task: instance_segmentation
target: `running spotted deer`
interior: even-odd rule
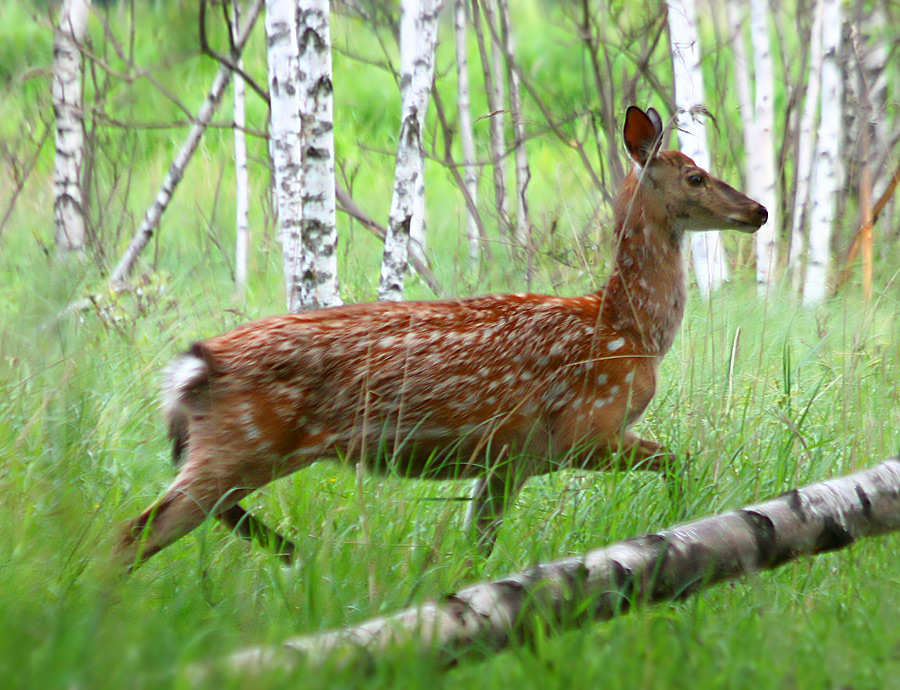
[[[131,568],[194,529],[212,515],[243,536],[256,537],[290,560],[294,545],[245,512],[237,502],[267,484],[328,457],[376,472],[431,479],[473,477],[475,481],[465,522],[488,553],[503,515],[527,478],[567,467],[601,470],[620,468],[666,471],[675,457],[669,450],[630,431],[656,392],[658,364],[671,346],[683,316],[687,291],[682,247],[685,231],[729,228],[752,233],[767,221],[767,209],[703,170],[679,151],[659,151],[664,128],[656,110],[627,109],[623,141],[635,166],[623,183],[615,208],[616,257],[611,277],[598,292],[574,298],[519,293],[428,302],[366,303],[261,319],[196,344],[171,364],[165,376],[164,403],[179,474],[165,494],[125,527],[118,556]]]

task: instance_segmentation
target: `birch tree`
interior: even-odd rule
[[[166,209],[212,117],[219,105],[231,78],[233,68],[222,63],[207,96],[194,119],[192,126],[186,139],[175,159],[170,166],[154,201],[148,210],[142,223],[111,276],[110,283],[115,287],[120,287],[125,284],[141,252],[153,236]],[[264,0],[252,0],[248,9],[246,21],[236,33],[234,40],[234,53],[240,55],[258,15],[262,8]]]
[[[333,133],[333,101],[332,66],[328,0],[298,0],[297,30],[299,53],[299,82],[298,87],[301,127],[303,176],[302,205],[300,304],[306,309],[341,305],[337,274],[335,191],[335,159]]]
[[[435,47],[437,38],[437,19],[442,0],[403,0],[401,4],[400,52],[401,56],[401,122],[396,161],[394,186],[379,285],[379,299],[401,300],[411,238],[421,237],[424,224],[424,160],[421,143],[429,92],[433,81]]]
[[[779,228],[774,133],[774,87],[771,49],[768,30],[768,0],[750,0],[750,28],[753,51],[755,92],[754,117],[755,121],[754,140],[748,160],[752,162],[752,166],[748,171],[748,182],[752,182],[750,195],[769,210],[769,221],[756,232],[757,259],[756,271],[758,291],[763,295],[774,284],[776,276],[775,269],[777,265],[777,232]]]
[[[495,204],[499,219],[499,227],[502,233],[506,233],[508,224],[507,209],[505,158],[505,137],[504,128],[505,98],[503,84],[502,57],[497,40],[491,40],[489,55],[487,42],[495,32],[495,24],[492,29],[490,4],[494,0],[472,0],[473,4],[472,18],[478,46],[485,88],[488,99],[491,157]],[[483,7],[489,27],[487,33],[483,30],[481,6]]]
[[[808,215],[813,167],[817,136],[817,120],[821,80],[822,58],[822,39],[824,2],[817,0],[815,4],[809,47],[809,66],[806,93],[800,122],[797,159],[797,173],[793,215],[790,233],[790,242],[788,268],[797,289],[801,284],[800,263],[806,248],[805,233],[808,223]]]
[[[773,568],[800,557],[849,547],[861,538],[900,530],[900,458],[895,457],[867,470],[786,492],[775,499],[612,545],[555,562],[541,563],[496,581],[477,584],[405,610],[344,629],[291,639],[278,647],[251,648],[228,658],[227,667],[238,672],[262,672],[275,669],[288,670],[300,664],[319,663],[356,653],[377,656],[398,649],[415,649],[449,662],[469,651],[498,649],[522,638],[611,618],[644,603],[682,598],[713,584]]]
[[[472,206],[477,207],[478,179],[475,163],[475,149],[470,104],[467,53],[467,23],[466,0],[454,0],[454,25],[456,44],[457,90],[457,105],[465,174],[465,188],[471,200]],[[470,268],[477,270],[480,258],[479,231],[474,209],[467,204],[466,215],[466,230]]]
[[[843,86],[841,67],[839,62],[842,34],[842,12],[840,0],[821,0],[823,7],[821,93],[820,121],[813,176],[810,216],[809,243],[803,300],[804,305],[811,306],[821,304],[825,300],[830,265],[831,241],[837,206],[837,196],[841,179],[840,162],[841,121]]]
[[[510,106],[513,129],[516,178],[516,223],[515,238],[518,244],[528,250],[528,280],[531,281],[533,257],[530,222],[526,192],[530,179],[530,172],[525,145],[526,134],[523,116],[520,77],[516,67],[513,36],[511,24],[508,0],[497,0],[497,8],[499,16],[500,32],[509,83]]]
[[[274,171],[275,198],[280,230],[287,311],[297,312],[302,305],[301,276],[302,189],[303,185],[301,127],[299,100],[299,79],[296,0],[266,0],[266,18],[265,23],[267,43],[268,78],[270,102],[270,149]]]
[[[701,118],[705,112],[703,75],[700,66],[700,46],[696,23],[696,6],[694,0],[669,0],[667,4],[669,31],[675,80],[675,98],[677,110],[677,125],[680,150],[695,161],[699,166],[708,169],[710,165],[705,126]],[[701,294],[707,296],[729,278],[728,269],[720,234],[716,231],[690,233],[695,275]]]
[[[244,80],[239,73],[235,73],[233,86],[234,106],[234,136],[236,191],[236,236],[235,259],[235,284],[238,295],[243,298],[246,289],[249,241],[249,181],[247,163],[247,152],[245,130],[245,89]],[[233,0],[233,24],[235,32],[239,31],[240,21],[240,0]],[[239,57],[237,63],[239,69],[243,70],[243,58]]]
[[[60,254],[83,251],[85,243],[85,204],[81,182],[84,133],[82,94],[81,46],[84,41],[90,10],[90,0],[64,0],[54,40],[54,58],[52,82],[52,91],[56,130],[54,189],[54,212],[56,245]]]

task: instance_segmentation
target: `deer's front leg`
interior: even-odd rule
[[[623,470],[644,470],[660,472],[668,478],[674,468],[675,454],[669,449],[654,441],[640,438],[632,432],[626,431],[616,447],[610,448],[611,452],[607,461],[607,467]]]

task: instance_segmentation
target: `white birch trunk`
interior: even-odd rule
[[[805,233],[808,223],[808,215],[813,166],[817,137],[817,119],[821,81],[823,12],[824,4],[818,0],[815,5],[809,50],[809,67],[806,94],[800,124],[797,159],[797,176],[790,241],[788,269],[796,290],[801,285],[800,264],[806,248]]]
[[[696,8],[694,0],[669,0],[667,4],[669,31],[675,79],[675,98],[677,110],[677,125],[680,150],[704,169],[709,169],[710,165],[705,126],[701,118],[704,107],[704,88],[702,72],[700,66],[700,46],[696,23]],[[708,296],[730,277],[719,231],[690,233],[695,276],[701,295]]]
[[[236,186],[236,235],[235,258],[235,284],[238,295],[243,298],[246,290],[248,263],[249,235],[249,180],[247,164],[247,152],[245,130],[245,87],[243,78],[237,72],[234,76],[233,92],[234,98],[234,147]],[[240,30],[240,0],[233,0],[233,21],[235,33]],[[238,68],[243,69],[243,60],[240,56],[237,61]]]
[[[297,26],[297,4],[295,0],[266,0],[266,27],[269,94],[270,98],[270,148],[274,170],[275,196],[279,223],[285,285],[286,308],[290,312],[298,311],[302,305],[301,280],[302,195],[303,191],[301,125],[299,102],[299,84]]]
[[[429,93],[433,82],[434,58],[437,35],[437,20],[442,0],[403,0],[401,7],[401,75],[402,109],[395,173],[395,179],[379,287],[379,300],[401,300],[411,238],[422,237],[424,222],[424,160],[421,144]]]
[[[460,132],[465,174],[465,187],[473,206],[477,207],[478,179],[475,163],[475,149],[470,104],[468,67],[467,60],[467,23],[466,0],[454,0],[454,22],[456,43],[457,85],[457,102]],[[474,210],[467,203],[466,218],[466,227],[470,268],[474,270],[478,269],[480,259],[479,232]]]
[[[514,137],[514,146],[516,170],[516,183],[517,207],[515,240],[524,248],[529,248],[529,268],[531,260],[531,228],[526,193],[530,178],[530,172],[525,145],[526,133],[523,118],[520,77],[515,65],[514,43],[510,18],[508,0],[497,0],[500,25],[509,83],[510,106]]]
[[[299,52],[299,99],[301,126],[303,175],[302,205],[301,304],[304,310],[341,305],[337,273],[337,244],[335,190],[335,158],[333,134],[333,100],[332,65],[328,0],[300,0],[297,29]]]
[[[823,12],[821,92],[821,113],[815,163],[813,175],[814,192],[811,196],[809,241],[803,303],[808,306],[820,305],[825,299],[831,256],[831,237],[836,215],[838,188],[842,179],[840,165],[841,119],[843,94],[843,86],[841,68],[839,61],[842,33],[842,13],[840,0],[820,0],[823,4]]]
[[[405,33],[410,39],[405,41],[401,40],[400,50],[401,58],[401,73],[413,74],[418,53],[423,47],[421,42],[422,38],[419,34],[422,28],[419,24],[419,14],[423,0],[417,0],[414,4],[419,5],[419,9],[412,9],[408,12],[403,12],[401,18],[401,36]],[[424,157],[422,163],[422,174],[416,177],[414,201],[416,207],[414,214],[417,218],[421,218],[421,222],[412,224],[410,228],[409,249],[415,255],[424,260],[426,244],[425,194],[424,181]],[[424,127],[424,114],[421,122],[419,147],[421,151],[422,142],[421,138]],[[401,82],[401,92],[404,88]],[[401,93],[401,99],[405,96]]]
[[[60,254],[83,251],[85,243],[85,209],[81,183],[84,131],[82,96],[81,44],[83,43],[90,11],[90,0],[63,0],[59,24],[55,33],[52,90],[56,129],[54,192],[54,213],[56,245]]]
[[[750,0],[750,27],[754,58],[755,86],[755,120],[756,124],[753,162],[754,166],[749,176],[756,181],[758,189],[753,197],[769,210],[769,221],[756,232],[757,258],[757,286],[760,294],[764,294],[775,284],[777,261],[777,231],[779,227],[774,135],[774,91],[771,49],[768,28],[768,0]]]
[[[798,558],[849,547],[862,538],[900,530],[900,458],[890,458],[873,468],[784,493],[772,500],[615,544],[555,562],[537,564],[526,570],[494,581],[477,584],[399,612],[367,621],[354,627],[291,639],[278,647],[252,648],[230,656],[225,663],[232,672],[253,673],[292,669],[301,664],[350,662],[355,652],[371,659],[398,649],[406,654],[414,650],[448,663],[471,651],[493,651],[525,638],[615,617],[638,605],[681,598],[722,581],[751,576],[760,571],[774,568]],[[210,670],[197,668],[198,680]]]
[[[504,120],[505,102],[502,65],[498,42],[493,38],[496,33],[496,24],[493,20],[492,0],[473,0],[473,22],[479,38],[479,47],[485,87],[487,91],[489,114],[491,153],[495,203],[501,233],[507,233],[508,221],[506,189]],[[488,26],[487,32],[482,30],[482,18],[477,4],[482,4]],[[486,43],[490,39],[490,54],[486,49]]]
[[[142,223],[109,280],[115,288],[124,285],[134,266],[140,253],[148,243],[159,224],[160,220],[170,201],[187,165],[196,149],[204,132],[219,104],[231,78],[231,67],[221,65],[210,90],[196,117],[186,140],[170,167],[154,202],[148,210]],[[253,0],[248,10],[247,21],[235,35],[235,51],[239,54],[247,40],[257,17],[263,5],[263,0]]]

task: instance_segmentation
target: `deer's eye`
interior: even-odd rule
[[[691,174],[687,179],[688,183],[692,186],[697,187],[701,185],[703,181],[703,177],[699,174]]]

